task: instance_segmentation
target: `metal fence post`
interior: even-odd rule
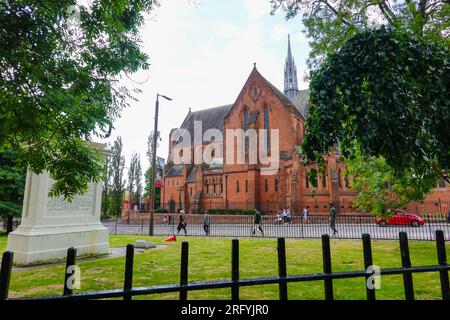
[[[437,250],[439,265],[442,266],[447,266],[447,261],[444,234],[442,230],[436,230],[436,242]],[[440,270],[440,281],[442,296],[443,300],[450,300],[450,293],[449,276],[447,270]]]
[[[125,266],[124,287],[124,292],[123,299],[128,301],[132,299],[132,295],[128,293],[130,292],[132,288],[133,274],[134,252],[134,245],[130,244],[128,244],[126,248],[126,257]]]
[[[13,252],[9,251],[5,251],[2,256],[1,266],[0,271],[0,300],[7,300],[8,298],[9,288],[12,268],[13,260]]]
[[[64,296],[71,295],[73,294],[73,287],[71,282],[69,286],[69,282],[75,274],[77,270],[73,269],[76,264],[76,257],[77,251],[74,247],[70,247],[67,251],[66,265],[65,272],[64,286],[63,293]]]
[[[324,274],[331,274],[332,272],[331,258],[330,245],[330,239],[328,234],[324,234],[326,235],[322,235],[322,243],[323,265],[323,270]],[[332,300],[334,299],[333,292],[333,286],[332,279],[327,277],[324,281],[324,285],[325,297],[326,300]]]
[[[366,271],[371,266],[373,266],[371,243],[370,235],[368,234],[363,234],[362,236],[363,244],[364,264]],[[367,284],[367,281],[369,277],[369,275],[365,276],[366,282],[366,288],[367,300],[375,300],[376,298],[375,293],[375,289],[374,288],[370,289]]]
[[[287,275],[286,266],[285,238],[278,238],[277,240],[278,244],[277,248],[278,254],[278,261],[279,279],[280,277],[279,284],[279,294],[280,300],[288,300],[287,288],[287,284],[285,280]]]
[[[411,268],[411,264],[409,251],[408,240],[406,232],[400,232],[399,234],[402,265],[403,268]],[[412,274],[410,271],[403,271],[403,279],[405,292],[405,296],[406,300],[414,300],[414,294]]]
[[[233,239],[232,242],[232,275],[233,287],[232,285],[231,290],[232,300],[238,301],[239,299],[239,282],[238,284],[239,278],[239,240],[237,239]]]
[[[187,285],[188,281],[188,242],[183,240],[182,245],[181,258],[180,279],[180,285],[182,286]],[[181,300],[187,300],[187,290],[185,289],[181,289],[180,287],[180,291],[179,298]]]

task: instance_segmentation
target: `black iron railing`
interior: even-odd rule
[[[119,289],[80,293],[73,293],[67,280],[73,275],[73,268],[68,268],[76,264],[76,249],[72,248],[68,249],[63,295],[57,296],[48,296],[28,298],[34,300],[76,300],[118,298],[129,300],[134,296],[174,292],[179,292],[179,300],[187,300],[189,291],[222,288],[231,288],[231,300],[239,300],[239,291],[241,287],[271,284],[278,284],[280,300],[288,300],[288,283],[316,281],[324,281],[324,299],[329,300],[334,300],[333,279],[363,278],[366,283],[366,294],[368,300],[376,300],[376,291],[375,287],[367,285],[367,280],[375,273],[368,268],[373,265],[370,234],[362,234],[364,265],[366,270],[339,272],[333,272],[332,267],[330,243],[330,237],[322,234],[323,273],[310,274],[288,275],[286,268],[286,261],[285,238],[277,238],[278,260],[278,276],[247,279],[241,279],[239,272],[239,239],[232,239],[231,279],[215,281],[190,283],[188,276],[188,267],[189,245],[187,241],[182,241],[181,255],[180,280],[179,284],[142,287],[133,287],[133,275],[134,245],[128,245],[126,251],[124,281],[124,287]],[[448,271],[450,267],[447,263],[444,235],[439,229],[436,233],[436,244],[438,260],[436,265],[428,266],[412,266],[409,251],[408,238],[405,232],[400,233],[399,238],[402,267],[377,270],[380,276],[399,274],[403,275],[403,283],[406,300],[414,300],[414,292],[413,273],[434,272],[439,272],[440,278],[441,295],[444,300],[450,300],[450,292]],[[6,251],[3,256],[0,274],[0,300],[7,300],[13,259],[13,252]]]
[[[264,215],[262,222],[263,234],[257,229],[253,235],[254,225],[254,216],[216,215],[210,214],[209,236],[226,237],[250,237],[254,236],[270,238],[313,238],[320,239],[321,235],[332,232],[328,215],[320,215],[310,214],[307,219],[299,215],[292,216],[289,221],[279,220],[273,215]],[[397,240],[400,232],[407,232],[410,240],[424,240],[433,241],[436,230],[443,230],[446,241],[450,240],[450,222],[447,216],[441,215],[419,215],[425,221],[422,225],[406,218],[403,224],[379,224],[374,216],[363,214],[343,214],[337,216],[335,223],[337,231],[334,237],[340,239],[360,239],[362,233],[370,234],[372,239],[389,240]],[[102,222],[109,228],[111,234],[123,234],[148,235],[148,220],[139,219],[122,222],[119,220]],[[154,235],[185,235],[184,228],[178,233],[177,227],[178,223],[178,214],[171,215],[170,225],[167,214],[156,216]],[[203,214],[187,214],[184,219],[187,223],[186,230],[188,236],[206,236],[203,221]]]

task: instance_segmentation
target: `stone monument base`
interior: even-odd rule
[[[68,247],[75,247],[77,250],[77,257],[82,256],[89,256],[107,254],[109,253],[109,230],[100,223],[96,223],[89,225],[84,224],[77,226],[52,226],[28,227],[20,226],[8,236],[8,245],[7,250],[14,252],[14,265],[22,266],[46,263],[62,260],[66,258]]]

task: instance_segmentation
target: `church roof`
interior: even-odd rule
[[[198,121],[202,123],[202,135],[206,130],[211,129],[217,129],[223,133],[224,122],[224,118],[228,113],[231,109],[232,105],[226,105],[202,110],[193,112],[189,112],[182,124],[180,128],[189,131],[192,140],[194,137],[194,121]]]
[[[166,177],[177,176],[182,176],[182,173],[183,165],[172,165],[167,171],[165,175]]]
[[[223,133],[224,129],[224,120],[231,110],[234,104],[223,105],[225,106],[214,107],[193,112],[189,111],[180,128],[188,131],[191,137],[192,141],[194,141],[194,122],[197,121],[202,123],[202,136],[205,131],[209,129],[216,129]],[[306,119],[307,115],[307,108],[309,91],[308,89],[297,91],[299,93],[291,100],[282,92],[259,73],[256,68],[251,72],[256,72],[262,78],[277,97],[287,106],[293,106],[293,113],[300,118]],[[259,114],[256,112],[251,114],[250,123],[256,123]],[[208,143],[211,141],[203,141],[203,143]],[[175,145],[182,141],[180,139]]]
[[[301,115],[304,119],[306,119],[308,115],[308,108],[309,94],[309,90],[307,89],[303,89],[305,90],[300,90],[297,94],[292,100],[293,103],[295,108]]]
[[[187,182],[195,182],[196,180],[197,167],[193,167],[186,181]]]

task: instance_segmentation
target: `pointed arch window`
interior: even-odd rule
[[[245,151],[246,155],[247,155],[249,148],[249,139],[247,135],[246,136],[247,131],[249,128],[249,113],[247,108],[245,106],[243,117],[244,115],[244,121],[243,126],[245,137]]]
[[[263,111],[264,115],[264,119],[265,139],[265,146],[267,151],[270,150],[270,132],[269,113],[269,107],[266,105],[264,105],[264,109]]]
[[[338,169],[338,187],[341,188],[342,188],[341,175],[342,177],[341,169]]]

